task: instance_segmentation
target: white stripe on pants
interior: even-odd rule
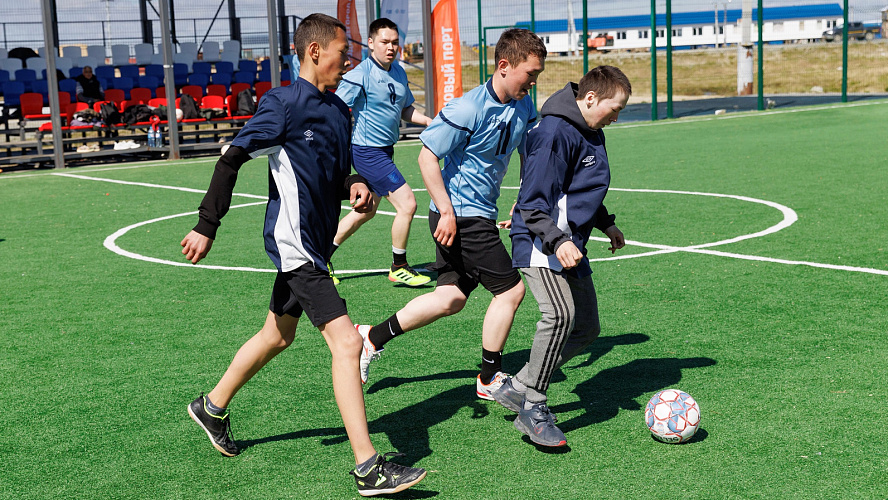
[[[577,278],[545,268],[520,268],[539,306],[542,317],[538,323],[528,363],[516,375],[517,381],[527,386],[526,399],[531,402],[545,402],[547,390],[554,371],[570,359],[580,353],[598,337],[600,330],[596,292],[591,276]]]

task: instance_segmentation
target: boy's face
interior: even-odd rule
[[[399,36],[398,31],[390,28],[380,28],[374,37],[368,40],[370,49],[375,60],[384,66],[388,66],[395,59],[399,46]]]
[[[544,69],[544,60],[540,60],[536,55],[530,54],[526,60],[514,67],[504,60],[499,61],[499,70],[503,76],[503,89],[509,99],[520,100],[527,96],[531,88],[536,85],[537,78]]]
[[[317,76],[319,85],[323,85],[329,88],[335,88],[341,80],[350,65],[348,50],[348,43],[345,31],[337,28],[337,34],[335,38],[329,42],[326,48],[318,46]]]
[[[618,90],[616,94],[612,97],[604,99],[599,99],[595,92],[589,91],[582,100],[577,102],[586,123],[590,128],[599,129],[612,123],[617,121],[620,112],[626,107],[628,100],[628,96],[623,90]]]

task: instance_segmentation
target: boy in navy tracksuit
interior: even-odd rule
[[[551,96],[541,109],[542,121],[527,134],[527,156],[521,175],[521,185],[511,223],[513,265],[521,270],[540,308],[542,318],[538,323],[528,363],[492,395],[499,403],[520,414],[513,424],[535,443],[546,446],[562,446],[566,444],[565,436],[554,424],[555,418],[548,409],[546,393],[554,370],[585,349],[598,336],[600,329],[596,296],[585,248],[593,228],[599,229],[610,238],[612,253],[626,245],[623,234],[614,224],[615,217],[608,212],[603,203],[610,181],[610,172],[602,128],[617,120],[631,93],[631,86],[626,76],[616,67],[598,66],[585,75],[578,84],[571,83]]]

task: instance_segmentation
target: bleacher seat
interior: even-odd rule
[[[215,95],[223,97],[223,98],[228,95],[228,87],[224,85],[216,84],[211,84],[207,86],[206,91],[207,96],[211,95]]]
[[[42,57],[33,57],[25,60],[24,66],[29,69],[33,69],[36,73],[38,79],[42,79],[42,75],[41,70],[46,70],[46,60]]]
[[[252,85],[255,81],[255,74],[247,71],[239,71],[233,74],[233,79],[235,83],[246,83]]]
[[[20,109],[21,115],[24,120],[37,120],[50,118],[51,114],[44,114],[43,111],[44,103],[42,94],[37,93],[27,92],[20,95]]]
[[[10,81],[10,75],[8,71],[0,69],[0,84]]]
[[[76,78],[76,77],[81,75],[82,73],[82,67],[78,66],[73,66],[68,72],[68,77],[71,78]]]
[[[70,46],[66,46],[62,48],[62,55],[63,57],[71,59],[75,65],[78,65],[80,60],[83,56],[81,47],[72,45]]]
[[[218,72],[211,75],[211,84],[221,85],[227,88],[231,85],[233,79],[232,77],[232,73],[222,73]]]
[[[20,82],[24,84],[26,92],[32,92],[32,86],[33,82],[37,80],[36,72],[32,69],[24,68],[15,71],[13,80]]]
[[[142,43],[134,45],[135,61],[136,65],[144,66],[152,63],[152,59],[154,54],[154,49],[152,44],[148,43]]]
[[[177,53],[173,55],[173,59],[175,64],[180,64],[185,65],[188,73],[192,73],[192,66],[194,62],[193,56],[189,53]]]
[[[112,85],[114,89],[123,91],[126,99],[130,99],[130,92],[135,86],[133,79],[129,77],[118,77],[113,79]]]
[[[48,104],[48,81],[44,79],[39,79],[31,82],[31,93],[38,93],[43,96],[43,100],[44,104]]]
[[[121,77],[127,77],[133,79],[134,83],[139,78],[140,74],[140,70],[138,65],[130,64],[126,64],[128,65],[123,65],[118,68]]]
[[[156,65],[163,65],[164,63],[164,58],[162,50],[162,48],[159,48],[158,52],[154,53],[151,59],[151,64]]]
[[[180,87],[188,84],[187,79],[190,72],[189,70],[189,66],[183,63],[175,63],[173,66],[174,79],[174,83],[176,87]]]
[[[4,106],[5,108],[18,108],[20,105],[20,96],[26,92],[26,89],[24,83],[16,81],[10,81],[2,84],[2,92],[4,96]],[[7,109],[6,113],[8,116],[9,112],[8,109]]]
[[[14,75],[15,71],[22,69],[24,67],[21,59],[15,58],[7,58],[5,59],[0,59],[0,68],[9,72],[11,80],[16,80]]]
[[[116,77],[115,67],[111,66],[99,66],[93,68],[94,74],[98,77],[106,80],[110,80]]]
[[[235,82],[230,87],[230,95],[236,96],[238,94],[242,91],[247,89],[251,89],[253,85],[245,83],[239,83]]]
[[[166,89],[165,86],[160,86],[155,89],[155,98],[165,98],[166,93]]]
[[[210,81],[209,75],[201,73],[193,73],[188,76],[187,81],[189,85],[199,86],[204,89],[209,85]]]
[[[198,59],[197,58],[199,48],[199,44],[196,42],[179,42],[178,47],[178,53],[186,54],[190,54],[192,58],[192,62]]]
[[[123,44],[116,44],[111,46],[112,60],[112,64],[115,66],[119,66],[126,65],[130,64],[130,52],[129,45]]]
[[[145,66],[144,71],[145,76],[152,76],[156,78],[162,82],[165,76],[164,69],[162,65],[155,64],[152,64]]]
[[[138,87],[149,89],[154,89],[162,85],[162,80],[158,80],[158,78],[154,76],[147,75],[139,77],[138,82]]]
[[[58,57],[56,60],[56,64],[57,70],[61,71],[66,75],[69,73],[70,69],[74,67],[74,61],[67,57]]]
[[[126,95],[124,91],[120,89],[111,88],[106,90],[105,89],[104,97],[106,101],[113,102],[118,106],[122,102],[126,99]]]
[[[216,62],[220,60],[220,46],[218,42],[212,41],[205,41],[201,47],[202,60],[208,62]]]
[[[209,75],[212,73],[212,65],[208,62],[198,61],[193,63],[192,68],[192,74],[199,74],[197,73]]]
[[[93,67],[105,65],[106,53],[105,47],[102,45],[90,45],[86,47],[87,51],[87,57],[89,57],[94,64]]]
[[[4,48],[0,47],[0,59],[4,59],[8,57],[8,52],[6,48]]]
[[[228,73],[226,74],[232,75],[234,72],[235,63],[227,61],[220,61],[215,64],[215,74]]]
[[[255,75],[258,71],[258,66],[255,60],[243,59],[239,60],[237,65],[238,71],[244,71],[251,72]]]
[[[73,79],[67,79],[58,81],[59,90],[67,92],[71,95],[73,101],[76,97],[76,92],[77,82]]]
[[[223,61],[229,62],[233,65],[236,65],[240,59],[241,51],[240,41],[235,40],[223,41],[222,47],[222,51],[220,55],[220,60]]]
[[[130,100],[137,101],[143,104],[147,104],[153,97],[152,92],[150,88],[136,87],[131,90],[130,95]]]
[[[200,102],[200,109],[225,109],[225,99],[223,96],[213,95],[206,95]]]
[[[165,97],[157,97],[151,99],[148,104],[151,107],[155,108],[161,106],[167,106],[167,101]]]
[[[65,120],[63,124],[70,127],[73,120],[73,115],[78,112],[83,110],[88,109],[89,105],[83,102],[71,102],[65,109]]]
[[[192,96],[198,102],[200,102],[204,95],[204,90],[202,87],[195,85],[187,85],[181,88],[180,94],[188,94]]]
[[[257,104],[265,92],[271,89],[271,82],[267,81],[260,81],[255,83],[255,92],[256,96]]]
[[[85,56],[81,58],[80,67],[90,66],[94,69],[103,65],[104,65],[103,59],[99,59],[95,57],[89,56]]]

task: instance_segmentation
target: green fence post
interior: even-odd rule
[[[652,97],[651,118],[652,122],[658,120],[657,98],[657,72],[656,49],[656,0],[651,0],[651,30],[650,34],[651,40],[651,77]]]
[[[478,47],[479,67],[479,85],[484,83],[486,79],[485,77],[486,67],[486,52],[484,49],[484,43],[482,21],[481,0],[478,0],[477,4],[478,22],[478,29],[479,43]],[[482,61],[482,55],[484,58]]]
[[[671,18],[671,0],[666,0],[666,32],[667,42],[666,51],[667,61],[666,59],[667,67],[667,118],[673,118],[673,104],[672,99],[673,95],[672,84],[672,36],[671,31],[672,27]]]
[[[583,0],[583,19],[582,23],[583,29],[582,41],[583,45],[583,75],[589,72],[588,53],[588,0]]]
[[[757,107],[759,111],[764,110],[763,79],[763,48],[764,44],[763,39],[763,0],[758,0],[757,13],[758,35],[758,98]]]
[[[842,53],[843,57],[842,70],[842,95],[841,102],[848,102],[847,91],[848,61],[848,42],[849,0],[844,0],[843,9],[843,28],[842,32],[843,40]]]

